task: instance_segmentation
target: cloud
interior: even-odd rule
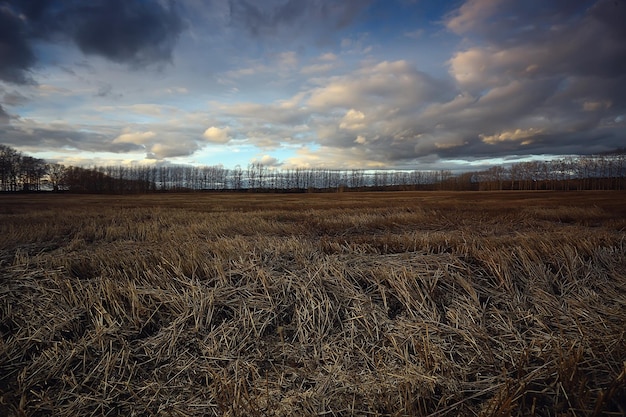
[[[51,152],[75,153],[79,152],[106,153],[113,155],[132,154],[136,158],[142,154],[149,159],[161,161],[169,158],[188,157],[204,147],[208,142],[199,136],[197,126],[193,125],[194,115],[178,120],[174,119],[158,123],[129,124],[123,127],[94,124],[76,124],[57,122],[39,123],[27,118],[11,118],[10,123],[0,124],[0,136],[4,143],[26,152],[40,152],[44,150]],[[202,116],[206,121],[206,115]],[[94,119],[91,123],[98,121]]]
[[[190,0],[176,4],[167,0],[108,0],[80,1],[0,0],[0,81],[28,84],[35,76],[40,85],[17,85],[18,94],[0,92],[0,137],[21,146],[73,151],[145,154],[154,161],[189,156],[202,149],[235,144],[247,149],[245,159],[297,152],[293,158],[275,161],[283,166],[368,167],[412,167],[445,159],[469,160],[494,156],[599,152],[623,145],[626,109],[626,26],[626,3],[619,1],[526,1],[466,0],[439,22],[447,32],[433,36],[430,24],[420,28],[398,25],[379,37],[378,26],[368,34],[359,20],[367,15],[370,1],[224,0],[209,2]],[[127,70],[131,67],[167,64],[172,58],[176,44],[176,71],[154,77]],[[100,59],[85,60],[85,53],[126,65],[103,65]],[[420,37],[416,43],[406,37]]]
[[[73,39],[84,53],[99,55],[116,62],[127,63],[137,66],[143,66],[154,63],[170,62],[172,49],[183,27],[182,21],[171,2],[166,5],[158,1],[120,0],[100,0],[76,10],[70,15],[75,25],[73,34]]]
[[[331,52],[327,52],[320,55],[312,60],[310,64],[303,66],[299,70],[301,74],[309,76],[318,75],[329,72],[333,70],[338,68],[342,63],[340,61],[338,56]]]
[[[11,117],[10,116],[4,109],[2,105],[0,103],[0,124],[8,124]]]
[[[481,23],[493,17],[501,0],[469,0],[466,1],[448,17],[446,25],[449,29],[458,34],[463,34],[475,30],[479,30],[481,27]]]
[[[257,163],[268,167],[278,167],[282,165],[282,161],[281,163],[277,158],[273,157],[270,155],[264,155],[260,158],[254,158],[250,161],[253,163]]]
[[[188,88],[184,87],[175,87],[171,88],[167,88],[165,91],[169,94],[188,94],[189,92]]]
[[[200,148],[196,146],[194,150],[193,147],[190,148],[189,144],[183,145],[174,142],[172,143],[156,143],[151,146],[147,154],[147,158],[150,159],[163,160],[161,159],[169,158],[187,156],[191,154],[196,150]]]
[[[503,44],[510,44],[531,38],[535,40],[544,39],[542,31],[555,29],[562,25],[574,22],[587,12],[590,5],[589,1],[553,0],[549,1],[539,0],[529,0],[522,2],[518,2],[498,0],[466,0],[460,7],[449,13],[444,22],[447,28],[453,32],[471,39]],[[600,0],[595,3],[614,3],[610,0]]]
[[[297,66],[298,62],[297,54],[293,51],[286,51],[278,54],[277,63],[280,68],[294,68]]]
[[[313,87],[300,91],[288,99],[267,104],[251,103],[239,103],[220,107],[219,119],[238,121],[230,126],[235,137],[245,138],[247,143],[264,148],[275,148],[279,146],[303,147],[313,142],[327,149],[337,149],[336,153],[344,155],[349,150],[367,153],[368,166],[380,165],[398,158],[412,158],[415,154],[413,141],[419,132],[415,122],[416,115],[431,103],[443,99],[449,95],[450,84],[419,71],[406,61],[382,62],[367,65],[341,75],[315,79]]]
[[[596,111],[604,109],[609,109],[612,105],[611,101],[606,100],[604,101],[584,101],[583,106],[583,110],[586,111]]]
[[[405,36],[412,39],[418,39],[422,38],[425,32],[424,29],[419,29],[417,30],[412,31],[408,32],[405,32],[404,35]]]
[[[324,61],[328,61],[332,62],[337,60],[338,58],[336,54],[329,52],[325,53],[323,53],[323,54],[319,56],[319,60]]]
[[[113,143],[129,143],[138,145],[142,145],[148,143],[155,138],[156,134],[150,130],[146,132],[131,132],[122,134],[113,140]]]
[[[506,2],[494,0],[469,0],[447,19],[446,25],[451,31],[465,36],[476,45],[459,52],[452,60],[452,73],[462,81],[464,76],[482,73],[487,77],[497,76],[501,80],[517,76],[552,76],[556,75],[605,76],[618,76],[626,73],[626,55],[623,51],[626,33],[623,23],[626,19],[626,2],[599,0],[591,5],[587,2],[567,1],[548,1]]]
[[[244,123],[258,123],[258,126],[265,126],[269,124],[290,126],[296,128],[307,121],[311,114],[309,111],[301,106],[302,94],[299,94],[287,100],[281,100],[275,103],[267,104],[252,103],[246,102],[229,105],[220,106],[225,118],[233,117]]]
[[[300,72],[305,75],[311,75],[316,74],[325,73],[330,71],[336,67],[333,63],[326,63],[320,64],[322,63],[318,64],[313,64],[300,68]]]
[[[168,158],[185,157],[193,154],[204,146],[203,141],[198,140],[192,135],[186,132],[180,132],[170,126],[164,125],[160,126],[151,126],[155,129],[161,129],[156,132],[152,130],[145,131],[133,130],[137,127],[124,128],[123,132],[112,141],[112,145],[128,144],[132,144],[145,153],[148,160],[162,161]]]
[[[506,2],[493,0],[469,0],[448,16],[445,24],[448,29],[464,37],[462,49],[453,54],[449,62],[449,73],[457,85],[458,95],[451,101],[432,104],[416,118],[425,133],[443,138],[461,135],[463,142],[448,139],[450,144],[463,143],[456,147],[435,149],[434,142],[427,140],[420,150],[436,152],[443,157],[470,155],[478,156],[512,153],[529,155],[535,153],[588,153],[619,146],[619,128],[610,121],[626,111],[626,57],[623,47],[626,42],[626,30],[621,22],[626,21],[626,3],[601,0],[594,3],[557,1]]]
[[[163,163],[155,159],[137,158],[130,157],[120,160],[119,155],[113,154],[98,154],[104,156],[94,156],[91,154],[78,152],[75,154],[70,155],[66,154],[57,154],[50,157],[46,155],[46,161],[54,163],[62,164],[66,166],[89,167],[103,167],[126,166],[145,166],[162,165]]]
[[[101,56],[112,61],[129,65],[133,67],[142,67],[153,64],[161,64],[171,61],[172,50],[184,26],[178,11],[173,2],[165,2],[154,0],[95,0],[87,2],[71,0],[61,2],[39,1],[7,0],[0,5],[0,42],[3,46],[0,50],[0,80],[21,84],[32,82],[30,72],[38,60],[33,48],[36,42],[49,42],[58,43],[69,39],[76,44],[83,53]]]
[[[378,166],[419,157],[422,148],[416,146],[421,140],[420,135],[429,126],[422,121],[418,122],[420,113],[451,95],[452,84],[432,77],[418,70],[406,61],[384,61],[367,65],[341,75],[315,79],[315,87],[300,91],[290,99],[268,104],[242,103],[222,107],[221,118],[238,120],[233,127],[236,136],[245,138],[250,144],[267,148],[290,145],[295,146],[307,146],[312,142],[326,149],[336,149],[335,153],[346,159],[346,153],[357,152],[360,160],[366,158],[368,166]],[[434,149],[450,147],[441,138],[433,142]],[[318,152],[307,152],[308,156],[313,157]]]
[[[158,117],[162,117],[167,114],[168,115],[173,115],[179,112],[178,108],[172,106],[155,104],[142,103],[140,104],[134,104],[127,107],[129,111],[135,114],[147,116]]]
[[[526,145],[532,143],[532,137],[541,134],[543,131],[543,129],[528,128],[530,129],[518,129],[506,131],[497,134],[491,135],[486,135],[480,134],[479,136],[484,143],[491,144],[496,144],[500,142],[511,141],[516,141],[521,142],[522,145]]]
[[[365,120],[365,115],[361,112],[354,109],[350,109],[345,115],[342,119],[339,126],[341,129],[354,130],[358,130],[362,129],[366,127]]]
[[[259,37],[276,36],[283,33],[288,33],[292,36],[296,33],[314,33],[321,37],[327,36],[329,32],[337,31],[347,26],[354,21],[359,14],[370,4],[372,0],[323,0],[311,1],[289,0],[271,0],[260,2],[248,0],[229,0],[232,23],[244,27],[253,35]]]
[[[315,149],[309,147],[305,147],[298,149],[295,157],[287,158],[284,162],[283,167],[288,169],[295,168],[316,168],[339,169],[378,169],[385,168],[385,163],[381,161],[378,156],[370,152],[366,147],[358,146],[347,148],[340,148],[329,146],[323,146]]]
[[[27,29],[18,12],[8,5],[0,4],[0,46],[0,80],[22,84],[32,81],[28,71],[36,61],[34,53],[26,33]]]
[[[30,119],[11,119],[11,123],[4,126],[0,124],[0,136],[5,144],[28,152],[45,150],[63,150],[67,152],[73,152],[79,150],[91,152],[110,152],[114,153],[141,152],[143,147],[130,143],[113,143],[109,132],[100,132],[84,129],[84,127],[59,123],[36,123]]]
[[[8,92],[4,94],[2,101],[7,105],[12,106],[17,106],[22,105],[29,101],[27,97],[20,93],[16,91],[11,91],[13,92]]]
[[[479,45],[457,52],[450,61],[450,73],[454,82],[439,80],[418,71],[406,61],[380,62],[343,75],[316,80],[317,86],[307,91],[300,105],[310,115],[306,119],[309,127],[316,132],[315,141],[330,158],[322,164],[342,163],[329,155],[340,155],[348,166],[352,155],[370,167],[378,164],[400,166],[425,158],[442,158],[463,159],[515,154],[519,155],[599,152],[618,147],[621,135],[620,126],[613,121],[624,113],[624,76],[613,78],[603,69],[591,76],[558,70],[558,64],[566,68],[567,63],[554,63],[547,54],[535,54],[535,60],[530,59],[538,45],[531,39],[508,47],[496,45]],[[313,163],[321,163],[319,150],[308,150],[285,162],[289,164],[302,163],[307,157]],[[578,58],[563,56],[571,62],[578,62]]]
[[[222,129],[212,126],[203,132],[203,136],[209,143],[223,144],[228,143],[230,140],[228,133],[230,128],[222,128]]]
[[[360,103],[364,105],[372,105],[377,104],[398,106],[418,104],[422,102],[431,100],[441,92],[442,82],[414,68],[411,64],[404,60],[390,62],[386,61],[380,62],[372,66],[366,66],[348,75],[331,78],[329,82],[312,91],[307,104],[312,107],[321,109],[342,108],[350,108]]]

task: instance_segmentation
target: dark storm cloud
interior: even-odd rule
[[[100,55],[117,62],[141,66],[157,62],[165,62],[170,60],[173,47],[183,27],[182,21],[171,2],[167,8],[154,1],[102,0],[98,2],[83,2],[84,6],[77,7],[74,13],[74,40],[84,53]]]
[[[279,0],[260,2],[249,0],[230,0],[231,17],[234,23],[243,26],[255,36],[272,35],[279,33],[283,29],[293,29],[291,36],[296,36],[300,33],[315,30],[321,32],[341,29],[352,23],[359,13],[363,11],[373,0],[317,0],[313,1],[291,0]]]
[[[0,80],[22,84],[31,81],[27,71],[35,62],[35,57],[30,44],[28,29],[17,13],[6,4],[0,2]]]
[[[25,83],[30,80],[29,71],[37,62],[32,45],[34,41],[60,42],[69,39],[75,43],[84,53],[102,56],[113,61],[137,67],[168,62],[171,58],[172,50],[184,26],[181,18],[173,2],[167,4],[154,0],[94,0],[88,1],[70,0],[66,1],[56,0],[45,1],[39,0],[10,0],[0,2],[0,80],[16,83]]]

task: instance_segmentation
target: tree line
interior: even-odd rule
[[[607,154],[569,157],[548,161],[532,161],[515,163],[507,167],[499,165],[485,170],[454,174],[448,170],[427,171],[421,170],[366,170],[358,169],[344,170],[295,168],[291,169],[281,169],[256,163],[243,167],[226,168],[222,166],[157,165],[149,166],[97,166],[89,168],[60,165],[26,155],[10,147],[0,144],[0,191],[41,191],[45,190],[84,193],[143,193],[175,191],[236,191],[279,192],[385,190],[612,190],[626,190],[626,149]]]

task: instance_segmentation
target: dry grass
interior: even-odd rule
[[[253,195],[203,194],[99,197],[87,196],[0,196],[0,416],[206,416],[282,416],[286,415],[377,416],[577,416],[624,415],[626,400],[626,197],[623,193],[432,193]]]

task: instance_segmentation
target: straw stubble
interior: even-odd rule
[[[46,210],[29,205],[28,197],[16,196],[1,218],[0,297],[0,412],[11,416],[157,415],[342,415],[412,416],[417,415],[572,415],[619,415],[626,399],[626,239],[620,219],[624,212],[623,194],[607,200],[605,206],[589,206],[589,194],[552,194],[544,201],[531,194],[516,193],[510,203],[501,193],[483,194],[481,199],[465,206],[463,193],[367,193],[340,197],[332,195],[302,196],[209,195],[141,197],[72,197],[50,201]],[[532,206],[520,207],[519,199],[528,198]]]

